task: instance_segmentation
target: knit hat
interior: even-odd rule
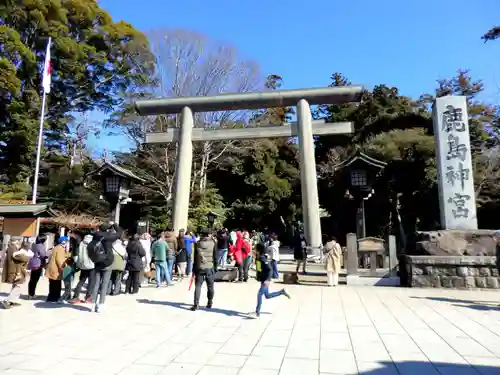
[[[63,243],[61,242],[66,242],[70,239],[66,236],[61,236],[60,238],[59,236],[58,243],[59,244]]]

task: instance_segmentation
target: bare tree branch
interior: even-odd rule
[[[156,80],[160,83],[154,95],[158,97],[187,96],[207,96],[230,92],[245,92],[254,91],[262,86],[263,81],[257,63],[241,58],[235,49],[225,44],[217,43],[198,33],[176,30],[163,29],[149,33],[152,51],[156,57],[157,73]],[[195,158],[193,176],[200,184],[200,191],[206,185],[200,182],[206,179],[207,171],[211,164],[230,148],[233,142],[205,142],[194,146]],[[248,111],[221,111],[221,112],[195,113],[195,126],[216,128],[227,127],[232,127],[235,122],[248,117]],[[215,157],[210,156],[214,149],[220,150]],[[178,126],[178,116],[176,116],[174,126]]]

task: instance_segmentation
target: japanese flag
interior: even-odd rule
[[[51,83],[51,63],[50,56],[51,38],[49,38],[46,51],[44,67],[43,72],[42,84],[44,92],[46,93],[50,93]]]

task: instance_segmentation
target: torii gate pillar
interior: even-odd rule
[[[174,230],[186,229],[188,220],[191,172],[192,166],[192,142],[199,140],[250,139],[256,138],[286,136],[298,136],[299,141],[302,206],[305,236],[309,246],[317,250],[322,244],[322,239],[314,146],[314,135],[329,134],[343,134],[353,132],[352,123],[326,124],[321,121],[313,123],[309,104],[340,104],[359,101],[363,88],[359,86],[346,86],[311,89],[276,91],[261,93],[224,94],[211,97],[182,97],[163,99],[136,101],[135,106],[140,115],[152,115],[181,113],[181,126],[177,132],[167,133],[152,133],[146,135],[146,143],[163,143],[177,141],[179,146],[175,180],[173,216],[172,221]],[[196,129],[195,137],[193,129],[194,122],[193,111],[198,112],[267,108],[297,106],[297,124],[290,126],[280,126],[269,128],[256,128],[210,130]]]
[[[177,232],[181,229],[187,230],[190,192],[190,185],[192,169],[193,152],[192,137],[194,122],[194,118],[192,110],[188,107],[183,107],[181,114],[181,123],[180,134],[178,144],[178,157],[175,175],[173,215],[172,220],[173,229]]]

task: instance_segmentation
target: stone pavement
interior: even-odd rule
[[[23,301],[23,306],[9,310],[0,310],[0,374],[31,375],[37,374],[158,375],[169,374],[178,375],[199,374],[241,375],[394,374],[443,375],[500,374],[500,294],[486,291],[478,292],[442,290],[421,290],[375,287],[348,287],[292,286],[288,288],[293,297],[290,301],[284,297],[264,301],[262,317],[256,320],[248,319],[246,314],[254,309],[258,284],[254,281],[247,284],[216,283],[215,309],[189,312],[192,295],[185,282],[170,288],[142,288],[138,296],[119,296],[109,298],[105,312],[98,314],[89,312],[86,306],[48,305],[39,301]],[[41,279],[40,292],[46,292],[46,280]],[[273,283],[272,290],[281,286]]]

